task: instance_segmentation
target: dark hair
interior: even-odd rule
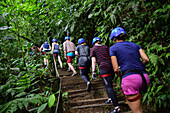
[[[128,36],[124,33],[121,34],[117,37],[115,38],[119,40],[124,40],[124,42],[127,37]]]
[[[101,41],[97,40],[95,43],[101,44]]]

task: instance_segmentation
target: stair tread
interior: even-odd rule
[[[107,103],[103,103],[99,104],[91,104],[87,105],[77,106],[72,107],[72,109],[78,109],[85,108],[94,107],[107,106],[114,105],[112,103],[106,104]],[[124,101],[119,101],[118,103],[120,104],[125,103],[126,105],[126,102]]]
[[[74,76],[69,76],[73,73],[71,72],[66,72],[66,74],[62,73],[60,74],[64,74],[61,76],[62,82],[62,91],[68,93],[68,102],[67,104],[69,108],[68,108],[70,112],[76,112],[78,113],[79,111],[83,112],[91,112],[96,113],[96,111],[104,113],[109,113],[113,106],[113,103],[109,103],[109,104],[104,103],[108,98],[106,91],[106,90],[100,77],[96,80],[92,80],[91,83],[91,92],[87,92],[86,88],[86,84],[82,79],[78,71],[78,75]],[[122,97],[118,103],[121,105],[119,106],[127,106],[127,102],[124,101],[122,95],[118,95],[118,97]],[[131,109],[123,108],[122,109],[122,113],[132,113],[132,111],[127,111]],[[113,87],[117,87],[119,85],[114,83],[113,82]],[[107,109],[105,108],[106,106],[107,108]]]
[[[87,92],[77,93],[79,94],[73,94],[69,96],[69,98],[73,98],[79,96],[81,97],[88,94],[89,92],[85,91]],[[98,91],[105,91],[105,89],[98,89]],[[92,90],[90,93],[95,92],[97,90]]]
[[[85,89],[77,89],[73,90],[69,90],[65,92],[71,93],[82,92],[87,90]],[[101,87],[97,87],[93,88],[93,87],[90,89],[94,90],[101,89],[105,89],[105,87],[103,86],[99,86]]]
[[[73,102],[69,102],[70,104],[75,103],[77,103],[90,102],[103,100],[107,100],[109,98],[98,98],[96,99],[89,99],[77,101]]]

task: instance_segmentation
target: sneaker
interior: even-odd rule
[[[106,104],[112,103],[111,99],[107,99],[109,100],[105,101]]]
[[[78,74],[77,73],[74,73],[70,76],[74,76]]]
[[[86,90],[89,92],[91,91],[91,83],[89,81],[87,84]]]
[[[48,67],[46,66],[48,65],[44,65],[44,68]]]
[[[95,74],[92,74],[92,79],[96,80],[97,79]]]
[[[70,72],[72,70],[69,69],[66,71]]]
[[[120,107],[115,107],[113,111],[109,112],[112,113],[120,113],[121,112]]]
[[[48,69],[48,66],[46,66],[45,69]]]

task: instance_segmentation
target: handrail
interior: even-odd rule
[[[58,70],[57,70],[56,61],[53,55],[53,61],[54,61],[55,71],[56,72],[56,77],[58,77],[59,78],[60,82],[59,82],[59,93],[58,93],[58,100],[57,100],[56,110],[55,110],[55,113],[58,113],[59,112],[59,113],[62,113],[62,105],[61,105],[62,104],[62,95],[61,95],[61,81],[62,81],[59,75]],[[61,105],[61,106],[60,105]],[[61,107],[61,108],[60,108]],[[60,112],[59,111],[60,111]]]
[[[53,59],[55,68],[56,76],[60,77],[58,72],[56,64],[56,61],[53,54]]]
[[[61,78],[60,80],[60,84],[58,96],[58,99],[55,112],[56,113],[61,110],[61,112],[59,112],[60,113],[62,113],[62,109],[61,107],[60,109],[60,104],[61,106],[62,108],[62,106],[61,103],[62,105],[62,101],[61,88]]]

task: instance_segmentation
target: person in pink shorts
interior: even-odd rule
[[[110,36],[111,40],[115,39],[114,40],[115,44],[110,48],[110,54],[114,71],[118,76],[122,78],[122,80],[121,87],[127,101],[127,102],[133,113],[143,113],[141,102],[140,97],[141,99],[141,92],[145,92],[144,93],[147,91],[147,87],[149,83],[149,76],[146,71],[144,67],[149,60],[148,56],[145,53],[140,46],[132,42],[126,41],[125,40],[127,37],[126,33],[124,29],[120,27],[116,27],[118,28],[113,29]],[[121,67],[121,71],[120,73],[119,66]]]
[[[141,91],[143,87],[142,83],[142,79],[139,74],[131,74],[131,76],[127,76],[122,79],[122,81],[121,86],[124,94],[127,95],[134,95],[139,93],[139,91]],[[149,78],[148,74],[144,74],[145,80],[146,78],[147,86],[149,83]]]

